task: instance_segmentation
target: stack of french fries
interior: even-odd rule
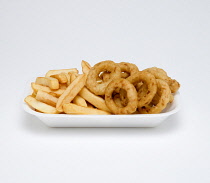
[[[91,67],[89,63],[85,61],[82,61],[82,68],[83,74],[78,74],[78,70],[75,68],[69,69],[51,70],[46,73],[45,77],[37,77],[35,82],[32,82],[31,85],[33,92],[32,94],[26,97],[24,101],[34,110],[38,112],[50,114],[57,114],[61,113],[70,114],[96,115],[106,115],[111,114],[110,111],[106,105],[103,97],[97,96],[88,90],[85,86],[87,75]]]

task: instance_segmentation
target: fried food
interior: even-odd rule
[[[52,89],[56,90],[54,89],[59,89],[59,83],[57,79],[50,77],[37,77],[35,83],[38,84],[45,86],[47,86],[51,89],[54,90]]]
[[[108,115],[111,113],[97,109],[85,107],[83,107],[70,103],[66,104],[64,104],[63,107],[64,112],[68,114],[78,114],[93,115]]]
[[[76,79],[77,75],[74,73],[69,73],[70,79],[70,83],[71,83]]]
[[[157,91],[157,85],[156,80],[154,76],[148,72],[144,71],[139,71],[139,72],[127,78],[127,80],[135,86],[136,85],[139,83],[143,83],[140,87],[137,92],[138,92],[138,108],[139,108],[150,103],[155,95]]]
[[[52,75],[50,77],[55,78],[60,82],[58,83],[63,83],[61,84],[69,82],[68,81],[68,80],[66,75],[67,74],[63,72],[58,74]]]
[[[41,112],[49,114],[55,114],[59,113],[56,109],[56,108],[46,104],[37,100],[33,97],[29,95],[30,96],[27,96],[24,100],[29,106]]]
[[[67,83],[66,83],[68,87],[70,85],[71,81],[70,82],[70,77],[71,73],[75,73],[74,72],[70,72],[68,73],[64,73],[67,79]]]
[[[64,91],[67,87],[67,84],[66,83],[64,84],[60,84],[59,87],[60,89],[64,89]]]
[[[102,82],[107,82],[110,78],[109,74],[111,73],[108,72],[103,72],[99,77],[101,78]]]
[[[87,103],[87,107],[90,108],[94,108],[94,106],[88,102]]]
[[[106,60],[108,61],[104,61],[100,62],[92,67],[89,72],[87,78],[86,85],[88,89],[92,92],[97,95],[103,95],[105,94],[105,90],[108,84],[113,80],[117,79],[121,77],[121,70],[119,66],[115,63],[112,61]],[[110,72],[109,76],[110,76],[109,80],[100,84],[97,82],[97,78],[98,78],[100,73],[106,71]]]
[[[49,92],[48,94],[54,97],[58,98],[59,97],[56,93],[52,92]],[[42,91],[41,89],[40,91]],[[64,91],[64,90],[63,89],[63,91]]]
[[[51,90],[49,87],[40,85],[41,84],[31,83],[31,86],[35,94],[36,94],[38,90],[40,90],[51,94],[52,96],[54,94],[58,97],[60,97],[63,93],[65,90],[66,89]]]
[[[73,69],[66,69],[54,70],[50,70],[46,73],[45,77],[51,77],[49,76],[54,75],[62,73],[62,72],[67,73],[71,72],[78,73],[78,70],[75,68],[71,68]]]
[[[81,74],[83,75],[79,75],[67,88],[61,96],[60,96],[56,105],[56,109],[60,112],[63,112],[62,106],[64,105],[62,104],[70,103],[74,98],[80,91],[84,86],[85,84],[86,78],[85,74]]]
[[[38,90],[38,91],[35,98],[37,98],[35,99],[41,102],[45,103],[54,107],[56,107],[56,104],[58,100],[59,99],[55,97],[48,93],[41,90]]]
[[[121,62],[117,64],[120,66],[121,70],[122,74],[121,72],[121,77],[124,78],[128,78],[128,77],[133,75],[139,71],[138,67],[134,64],[126,62]]]
[[[73,99],[73,103],[80,106],[84,107],[88,107],[86,102],[83,98],[78,95]]]
[[[170,88],[172,93],[176,93],[180,87],[180,83],[174,79],[171,79],[169,76],[169,80],[168,84]]]
[[[124,106],[120,97],[120,94],[115,94],[113,98],[113,100],[117,107],[121,107],[122,108],[126,106],[125,104]]]
[[[91,92],[85,87],[79,92],[79,95],[91,104],[99,109],[103,110],[104,111],[110,112],[110,109],[106,106],[105,101],[104,99],[96,95]]]
[[[173,93],[177,92],[180,87],[179,82],[174,79],[171,79],[163,69],[155,67],[153,67],[140,71],[135,64],[124,62],[116,63],[112,61],[108,60],[100,62],[91,67],[89,63],[84,60],[81,62],[83,74],[78,74],[78,70],[74,68],[70,69],[51,70],[46,73],[45,77],[37,77],[35,82],[30,84],[33,90],[30,96],[25,97],[25,102],[34,110],[38,112],[52,114],[56,114],[58,113],[65,114],[65,113],[74,115],[81,114],[90,114],[95,115],[100,114],[104,115],[111,114],[134,114],[138,115],[145,114],[154,114],[162,112],[168,104],[173,102],[174,98]]]
[[[88,75],[89,71],[91,68],[90,64],[87,62],[83,60],[82,59],[81,67],[82,65],[82,70],[84,74]]]
[[[174,99],[174,96],[171,94],[170,96],[169,103],[172,103]]]
[[[143,114],[157,114],[159,113],[166,107],[170,100],[171,91],[168,84],[164,80],[160,79],[156,79],[157,83],[157,88],[158,88],[156,96],[158,99],[159,100],[154,100],[149,104],[145,106],[138,108],[139,112]]]
[[[130,76],[129,73],[125,72],[122,72],[121,74],[121,78],[126,78]]]
[[[110,109],[112,113],[117,114],[130,114],[136,111],[137,105],[138,104],[137,97],[137,92],[133,84],[131,84],[128,80],[121,78],[120,79],[112,80],[108,85],[105,91],[105,102],[108,108]],[[128,92],[127,93],[128,102],[126,106],[124,107],[118,107],[114,102],[112,95],[113,93],[117,88],[123,89]]]
[[[148,68],[143,71],[145,71],[149,72],[154,75],[156,79],[161,79],[167,82],[169,86],[172,93],[175,93],[180,87],[180,86],[179,82],[173,79],[171,79],[163,69],[155,67],[150,67],[152,68]]]

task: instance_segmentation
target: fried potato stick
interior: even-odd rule
[[[73,113],[88,115],[108,115],[111,113],[97,109],[90,108],[86,107],[82,107],[71,103],[67,103],[69,104],[64,104],[63,107],[64,112],[68,114],[75,114]]]
[[[27,96],[24,100],[28,105],[37,110],[44,113],[51,114],[55,114],[59,113],[56,109],[56,108],[44,103],[37,100],[33,97],[29,95],[30,96]]]
[[[105,101],[105,100],[98,96],[97,96],[91,92],[85,87],[79,92],[79,95],[91,104],[99,109],[103,110],[104,111],[110,112],[110,109],[106,106]]]
[[[54,107],[55,107],[58,100],[59,99],[55,97],[46,92],[40,90],[39,89],[35,98],[37,98],[35,99],[41,102],[45,103]]]
[[[73,100],[73,103],[80,106],[84,107],[88,107],[86,102],[85,99],[84,100],[81,96],[77,95]]]
[[[45,86],[47,86],[51,89],[59,89],[59,83],[57,79],[50,77],[37,77],[35,83],[38,84]]]
[[[77,75],[74,73],[69,73],[70,79],[70,83],[71,83],[76,79]]]
[[[81,64],[83,73],[85,74],[89,74],[88,73],[91,68],[90,64],[87,62],[83,60],[82,60]]]
[[[49,76],[55,78],[60,82],[58,83],[67,83],[68,81],[66,74],[64,72],[57,74]]]
[[[66,69],[54,70],[50,70],[46,73],[45,77],[51,77],[49,76],[54,75],[59,74],[63,72],[66,73],[71,72],[78,73],[78,70],[75,68],[71,68],[73,69]]]
[[[31,83],[31,86],[34,92],[37,93],[38,90],[42,90],[43,91],[52,94],[50,95],[54,95],[54,94],[58,97],[60,97],[65,90],[66,89],[51,90],[49,87],[40,85],[35,83]]]
[[[79,75],[67,88],[61,96],[60,96],[56,105],[56,109],[60,112],[64,111],[63,110],[62,108],[63,104],[70,103],[74,98],[80,91],[84,86],[86,81],[86,77],[84,73],[83,75]]]
[[[69,72],[69,73],[65,73],[67,80],[67,86],[69,86],[71,82],[70,79],[70,73],[72,73],[74,72]]]

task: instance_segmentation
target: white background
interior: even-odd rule
[[[210,0],[159,0],[137,1],[131,0],[83,1],[59,0],[49,1],[0,0],[0,74],[1,82],[0,97],[0,182],[5,183],[62,183],[72,182],[109,183],[141,182],[182,183],[210,183],[210,130],[209,109],[210,49]],[[180,112],[166,120],[162,125],[156,128],[104,128],[68,128],[64,129],[48,128],[38,119],[24,112],[21,105],[23,101],[26,82],[35,76],[40,76],[50,69],[79,67],[82,59],[86,60],[92,64],[103,60],[110,59],[118,62],[122,61],[135,63],[142,69],[154,66],[164,68],[170,76],[177,79],[181,84],[181,90],[182,108]]]

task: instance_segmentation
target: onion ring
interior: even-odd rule
[[[109,73],[110,75],[110,73],[106,71],[104,72],[101,74],[100,74],[99,78],[100,76],[101,80],[103,80],[105,82],[109,80],[110,78]]]
[[[178,90],[180,87],[180,83],[174,79],[171,79],[169,76],[170,79],[168,83],[172,93],[175,93],[177,90],[178,92]]]
[[[115,94],[113,98],[114,102],[117,106],[117,107],[121,107],[121,108],[126,106],[127,105],[123,105],[121,99],[120,100],[120,95],[119,94]]]
[[[127,78],[133,75],[139,71],[138,67],[134,64],[126,62],[121,62],[117,64],[120,66],[122,74],[121,75],[122,78]]]
[[[126,62],[121,62],[117,64],[120,66],[122,74],[121,72],[121,78],[125,78],[125,79],[139,71],[138,67],[134,64]],[[109,78],[109,72],[103,72],[100,76],[101,79],[106,82]]]
[[[105,91],[105,102],[108,108],[110,109],[112,113],[117,114],[130,114],[136,111],[138,101],[137,100],[137,92],[134,86],[133,86],[128,80],[121,78],[120,79],[112,80],[108,85]],[[114,102],[112,94],[118,88],[119,88],[123,89],[127,91],[127,95],[128,101],[127,105],[124,107],[120,107]]]
[[[144,106],[140,108],[138,108],[138,111],[143,114],[157,114],[159,113],[166,107],[170,100],[171,91],[166,81],[160,79],[156,79],[158,88],[156,96],[154,97],[155,99],[148,105]],[[157,99],[158,97],[158,101]]]
[[[108,84],[113,80],[117,79],[121,77],[121,70],[119,66],[115,63],[113,61],[107,60],[108,61],[103,61],[98,63],[92,67],[89,71],[87,78],[86,85],[88,89],[92,92],[97,95],[103,95],[105,94],[105,90]],[[110,78],[106,82],[102,81],[102,83],[98,83],[97,80],[98,77],[101,72],[106,72],[104,71],[110,72],[109,76]]]
[[[126,72],[122,72],[121,74],[121,78],[126,78],[130,76],[130,74]]]
[[[142,71],[146,71],[149,72],[154,75],[156,79],[161,79],[167,82],[169,86],[172,93],[175,93],[180,87],[180,86],[179,82],[173,79],[171,79],[163,69],[155,67],[150,67],[152,68],[148,68]]]
[[[137,91],[138,93],[138,108],[139,108],[150,103],[155,95],[157,91],[157,85],[156,80],[154,76],[148,72],[144,71],[139,71],[139,72],[128,78],[126,79],[135,86],[136,85],[138,85],[138,83],[142,83]]]

